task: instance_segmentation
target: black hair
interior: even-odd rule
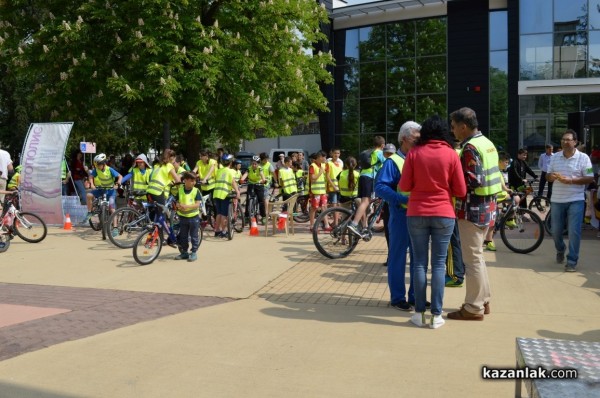
[[[417,145],[425,145],[431,140],[437,140],[447,142],[453,149],[454,145],[454,138],[450,132],[447,121],[443,119],[437,114],[430,117],[421,124],[420,137],[416,144]]]

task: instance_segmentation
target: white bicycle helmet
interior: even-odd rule
[[[234,156],[230,154],[224,154],[221,159],[223,164],[229,164],[234,158]]]
[[[252,157],[252,160],[258,162],[260,162],[260,157],[257,155],[256,155]]]
[[[104,153],[100,153],[94,157],[94,163],[98,164],[105,163],[106,163],[107,159],[106,155]]]

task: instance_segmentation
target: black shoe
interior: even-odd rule
[[[426,309],[430,309],[431,307],[431,303],[428,301],[426,301],[425,305]],[[415,303],[413,302],[408,302],[408,304],[414,307],[415,305]]]
[[[564,252],[557,252],[556,257],[556,261],[558,264],[562,264],[564,260]]]
[[[394,304],[390,304],[391,307],[396,309],[399,310],[408,312],[412,310],[413,309],[411,305],[407,302],[405,301],[401,301],[399,302]]]

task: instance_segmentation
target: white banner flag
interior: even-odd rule
[[[62,202],[62,189],[61,166],[67,141],[74,122],[66,122],[64,123],[34,123],[30,125],[21,156],[21,163],[23,167],[20,177],[21,205],[24,211],[30,211],[40,216],[47,224],[56,225],[63,225]]]

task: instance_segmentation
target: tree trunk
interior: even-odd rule
[[[200,137],[198,133],[195,129],[189,129],[184,133],[184,137],[181,147],[178,151],[184,156],[191,169],[193,169],[197,160],[199,160],[199,154],[201,147]]]

